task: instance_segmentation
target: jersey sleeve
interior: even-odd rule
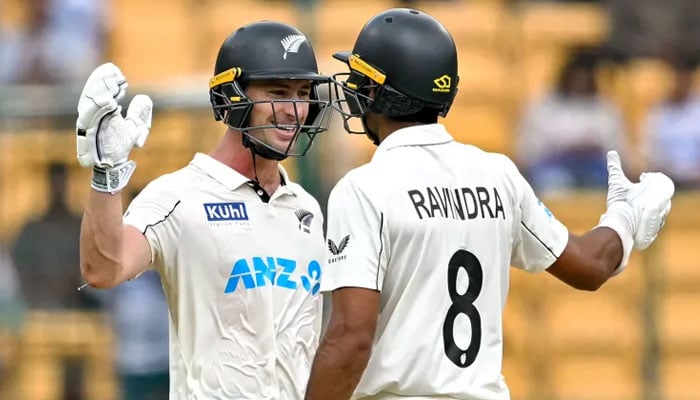
[[[344,287],[357,287],[380,290],[386,268],[386,250],[383,225],[383,214],[367,195],[364,191],[347,178],[343,178],[339,181],[330,194],[328,204],[328,214],[327,243],[325,265],[321,287],[321,291],[330,291]]]
[[[165,258],[164,252],[169,248],[171,243],[175,243],[176,230],[172,223],[172,215],[180,201],[171,190],[163,190],[162,180],[156,180],[148,185],[133,199],[123,217],[124,223],[135,227],[145,235],[151,250],[151,262],[157,264]]]
[[[516,188],[516,207],[519,211],[520,217],[516,220],[515,237],[511,259],[512,266],[531,272],[536,272],[544,270],[553,264],[564,250],[568,242],[569,231],[538,198],[530,185],[514,166],[513,178]]]

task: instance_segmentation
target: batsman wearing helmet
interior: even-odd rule
[[[367,135],[378,147],[370,162],[347,173],[332,190],[328,205],[328,245],[321,291],[332,291],[332,315],[314,360],[306,398],[315,400],[370,399],[451,399],[506,400],[511,397],[501,371],[503,348],[502,312],[507,296],[510,266],[532,272],[546,271],[576,289],[595,290],[613,275],[623,272],[633,248],[644,249],[655,239],[669,210],[674,184],[661,173],[642,174],[640,183],[632,183],[624,176],[616,151],[609,152],[607,208],[598,225],[580,237],[571,233],[537,198],[532,189],[509,159],[454,140],[437,118],[446,116],[458,90],[458,64],[456,46],[449,32],[435,18],[414,9],[390,9],[371,18],[362,28],[352,51],[336,53],[335,57],[347,65],[349,72],[334,76],[338,94],[333,104],[347,121],[358,117],[363,129],[353,131],[352,124],[346,122],[346,130]]]
[[[99,288],[113,287],[153,267],[160,273],[169,305],[170,325],[170,399],[302,399],[320,332],[322,303],[319,292],[324,250],[323,219],[318,202],[299,185],[291,181],[279,162],[289,156],[304,156],[316,136],[327,129],[331,104],[319,98],[319,86],[331,83],[328,77],[319,74],[312,46],[300,30],[280,22],[262,21],[243,26],[231,34],[221,45],[209,89],[215,119],[224,122],[228,129],[216,147],[207,154],[197,153],[186,167],[153,180],[139,193],[122,217],[121,190],[127,185],[136,165],[129,158],[130,149],[144,145],[151,123],[152,102],[148,96],[138,94],[131,102],[124,118],[120,105],[127,88],[126,78],[114,64],[100,65],[87,80],[78,105],[77,145],[79,164],[93,169],[92,190],[83,217],[81,237],[81,272],[89,285]]]

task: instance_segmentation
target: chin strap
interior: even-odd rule
[[[249,148],[253,154],[254,159],[256,154],[263,158],[271,160],[281,161],[287,158],[287,155],[263,145],[257,140],[253,138],[248,134],[242,131],[242,142],[245,147]]]
[[[253,147],[249,147],[251,154],[254,172],[254,181],[259,184],[259,180],[257,175],[256,158],[256,153]]]
[[[270,196],[261,185],[258,178],[257,174],[256,159],[256,153],[252,146],[250,148],[251,154],[254,172],[254,180],[249,181],[248,184],[256,193],[264,203],[268,203],[270,199]]]
[[[366,136],[370,139],[375,146],[379,146],[380,142],[378,135],[369,128],[367,123],[366,120],[366,113],[362,115],[361,119]]]

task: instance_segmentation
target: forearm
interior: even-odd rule
[[[598,227],[581,236],[570,234],[568,243],[564,251],[559,258],[547,271],[572,287],[582,290],[596,290],[614,274],[622,258],[623,251],[621,241],[617,233],[612,229],[605,227]]]
[[[327,335],[316,354],[306,394],[306,400],[341,400],[350,398],[360,380],[369,359],[371,347],[371,342],[344,338],[334,339],[332,335]]]
[[[584,245],[588,252],[591,262],[590,269],[591,275],[590,279],[598,282],[602,284],[614,274],[622,259],[623,255],[623,248],[621,239],[617,232],[607,227],[597,227],[583,235]]]
[[[121,195],[104,193],[92,189],[83,216],[80,238],[80,267],[83,278],[93,287],[110,287],[120,282],[122,263],[122,241],[123,231]]]

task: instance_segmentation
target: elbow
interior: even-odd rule
[[[599,263],[601,264],[591,268],[591,270],[596,272],[589,274],[586,278],[579,281],[574,287],[579,290],[586,291],[594,292],[600,289],[603,285],[612,276],[608,267],[603,263]]]
[[[372,348],[374,335],[362,330],[353,329],[347,326],[340,326],[336,325],[332,331],[330,328],[328,333],[324,339],[328,347],[339,353],[345,354],[346,358],[357,360],[368,360]]]
[[[371,352],[372,347],[373,343],[373,336],[369,335],[358,335],[353,342],[353,346],[352,350],[358,354],[361,358],[368,359]]]
[[[598,290],[606,281],[606,279],[602,280],[591,280],[584,282],[580,283],[574,287],[579,290],[593,292]]]
[[[104,269],[96,268],[90,263],[82,259],[80,267],[82,276],[85,281],[90,287],[102,289],[108,289],[117,286],[120,282],[116,279],[117,273],[105,273],[104,270],[115,271],[119,268],[112,268]]]

